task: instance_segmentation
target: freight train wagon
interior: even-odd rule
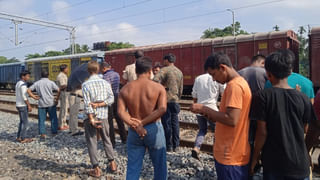
[[[5,89],[14,89],[16,84],[20,78],[19,76],[20,72],[24,69],[24,63],[20,62],[16,63],[2,64],[0,64],[0,88]]]
[[[55,81],[56,81],[56,78],[60,71],[60,65],[64,64],[68,65],[69,70],[68,75],[69,76],[73,69],[80,65],[81,64],[86,63],[91,60],[103,61],[104,56],[104,52],[100,51],[96,51],[98,52],[93,52],[70,55],[56,56],[51,57],[37,58],[26,60],[26,69],[30,71],[31,73],[30,77],[31,75],[30,81],[33,82],[39,80],[41,77],[41,72],[45,70],[49,73],[49,79]]]
[[[250,65],[251,57],[258,54],[266,55],[278,49],[291,49],[296,55],[297,60],[295,61],[294,71],[298,72],[299,65],[298,56],[299,41],[297,40],[297,36],[293,31],[289,30],[287,31],[276,31],[265,33],[256,33],[256,34],[221,37],[210,39],[203,39],[199,40],[162,44],[154,45],[107,51],[105,55],[105,61],[110,62],[115,70],[121,74],[125,67],[125,66],[134,62],[134,58],[133,54],[136,50],[140,50],[144,51],[145,56],[148,56],[152,58],[154,64],[158,62],[162,64],[163,56],[168,53],[173,53],[176,57],[176,66],[184,73],[184,94],[190,94],[195,78],[204,72],[203,66],[206,59],[211,53],[221,51],[227,54],[230,58],[234,67],[238,70],[249,65]]]

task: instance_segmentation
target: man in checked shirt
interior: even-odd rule
[[[108,104],[112,104],[114,102],[114,98],[112,90],[110,84],[106,81],[102,79],[98,76],[99,68],[98,62],[94,61],[90,61],[88,64],[88,72],[90,73],[90,77],[87,81],[82,84],[82,89],[84,101],[84,109],[89,118],[84,121],[85,132],[85,136],[87,144],[90,159],[94,169],[88,172],[89,175],[95,177],[101,177],[101,170],[99,166],[97,147],[97,133],[101,136],[103,143],[104,149],[107,157],[110,163],[110,168],[112,172],[116,171],[117,167],[114,158],[114,154],[112,144],[110,140],[109,134],[108,113]]]

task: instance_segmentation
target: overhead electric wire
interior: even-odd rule
[[[140,28],[156,25],[173,22],[180,21],[188,19],[210,15],[215,14],[227,12],[226,10],[218,10],[220,11],[215,11],[199,14],[197,15],[187,16],[179,18],[158,22],[140,25],[133,28],[135,28],[139,27]],[[253,4],[251,5],[243,6],[231,9],[233,10],[240,9],[244,9],[248,8],[255,7],[267,4],[276,3],[285,1],[287,0],[280,0],[276,1],[271,1]],[[91,35],[87,35],[80,38],[96,36],[102,34],[104,34],[112,32],[117,32],[119,31],[133,29],[131,28],[120,28],[95,34]],[[12,50],[28,47],[36,46],[48,43],[48,44],[52,42],[53,41],[48,41],[46,42],[42,42],[35,44],[33,44],[26,46],[16,48],[12,48],[0,50],[0,52],[10,51]],[[60,41],[64,41],[62,40],[54,40],[54,42]],[[67,40],[69,39],[65,39],[63,40]],[[79,39],[78,37],[77,39]]]
[[[99,21],[99,23],[97,23],[81,24],[83,26],[88,26],[96,24],[100,24],[99,25],[107,22],[111,22],[117,20],[123,19],[126,18],[137,17],[137,16],[149,14],[154,13],[159,11],[163,11],[174,8],[180,7],[191,4],[201,1],[203,0],[192,0],[187,2],[174,5],[161,8],[157,8],[155,9],[142,12],[129,15],[113,18],[102,21]],[[39,32],[38,34],[48,33],[50,32],[57,31],[55,30],[46,30],[48,31]],[[33,33],[35,31],[30,31],[30,33]],[[25,34],[29,32],[24,33]],[[21,36],[24,37],[26,36]]]
[[[80,17],[70,20],[71,21],[62,22],[62,24],[72,23],[78,21],[85,19],[89,17],[92,17],[97,16],[102,14],[106,14],[120,10],[125,8],[132,7],[143,4],[147,2],[151,1],[153,0],[144,0],[140,1],[123,6],[114,8],[101,11],[94,14]],[[26,34],[45,29],[48,29],[46,28],[39,28],[37,29],[33,29],[35,30],[28,31],[25,33],[23,33],[23,35]]]

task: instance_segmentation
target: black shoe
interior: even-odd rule
[[[72,136],[84,135],[83,134],[85,133],[81,131],[77,131],[79,132],[72,134]]]
[[[167,152],[173,152],[173,149],[171,148],[167,148]]]
[[[191,156],[196,159],[199,160],[200,160],[199,157],[198,152],[193,149],[192,152]]]

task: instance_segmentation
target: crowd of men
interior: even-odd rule
[[[253,57],[251,65],[237,72],[234,68],[228,56],[220,52],[214,53],[208,57],[204,65],[205,73],[199,76],[195,80],[192,93],[194,104],[189,108],[197,117],[199,128],[194,147],[191,151],[191,156],[199,160],[200,149],[209,124],[214,132],[214,140],[213,151],[218,179],[248,179],[262,166],[264,179],[291,179],[300,180],[309,179],[310,171],[310,159],[309,152],[316,133],[309,133],[305,139],[309,124],[313,125],[310,131],[320,127],[312,105],[314,101],[314,93],[311,81],[296,73],[292,72],[295,59],[294,54],[289,50],[279,50],[266,57],[259,55]],[[30,73],[24,70],[20,75],[21,79],[16,86],[17,107],[20,118],[17,140],[22,143],[31,142],[32,138],[27,138],[26,131],[28,123],[28,112],[32,110],[27,94],[38,101],[39,128],[40,140],[46,140],[45,118],[48,112],[51,123],[51,131],[54,136],[61,130],[70,129],[70,134],[74,136],[84,134],[77,127],[80,100],[84,99],[84,109],[87,117],[84,123],[85,137],[91,162],[93,168],[88,172],[90,176],[101,177],[97,152],[97,142],[101,138],[112,173],[117,170],[114,154],[115,140],[113,121],[115,118],[122,143],[127,144],[128,163],[127,168],[127,179],[139,179],[144,156],[147,151],[150,156],[154,167],[154,179],[168,179],[166,154],[179,149],[179,117],[180,107],[178,102],[182,95],[183,89],[183,74],[174,64],[176,60],[175,55],[170,53],[163,57],[163,67],[159,64],[152,65],[152,59],[144,56],[142,50],[134,53],[135,62],[127,66],[123,72],[124,86],[120,91],[120,75],[112,69],[111,64],[104,62],[100,64],[95,61],[88,62],[88,71],[90,76],[82,85],[67,93],[68,68],[65,64],[60,67],[61,72],[57,77],[57,84],[48,79],[48,73],[43,70],[41,79],[27,89],[26,83],[30,77]],[[70,112],[68,127],[66,120],[68,110],[67,104],[68,99]],[[56,107],[60,99],[60,106],[59,118],[57,118]],[[315,104],[320,104],[320,93],[317,94],[316,100]],[[55,99],[52,91],[58,91]],[[218,101],[221,97],[221,101],[218,108]],[[33,91],[37,92],[36,96]]]

